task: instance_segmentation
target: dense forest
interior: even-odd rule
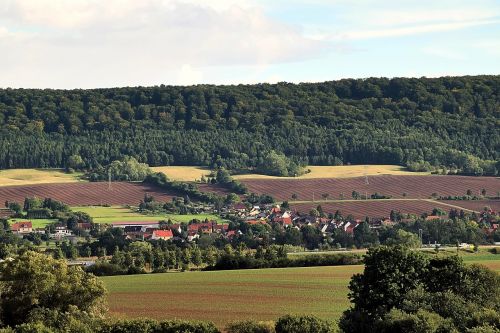
[[[128,155],[150,165],[195,165],[220,166],[230,169],[258,168],[272,151],[283,154],[296,165],[331,165],[368,163],[405,165],[415,170],[439,167],[465,174],[497,174],[499,155],[500,76],[478,76],[474,77],[446,77],[433,79],[393,78],[348,79],[321,83],[292,84],[288,83],[227,86],[202,85],[185,87],[169,86],[71,90],[0,89],[0,168],[43,167],[67,167],[70,156],[80,156],[84,168],[96,168]]]

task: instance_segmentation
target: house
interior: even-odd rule
[[[168,240],[172,238],[173,238],[173,234],[171,230],[154,230],[152,234],[152,235],[151,239],[156,240]]]
[[[61,238],[65,238],[69,236],[72,236],[72,231],[67,228],[68,227],[62,226],[56,226],[55,231],[55,233],[51,235],[52,238],[61,239]]]
[[[199,235],[197,231],[188,231],[188,233],[187,240],[191,242],[192,241],[195,239],[199,238]]]
[[[440,216],[435,215],[431,215],[429,216],[428,216],[424,219],[427,221],[438,220],[443,218]]]
[[[92,228],[92,224],[90,223],[85,223],[79,222],[77,225],[78,228],[88,232],[91,231]]]
[[[245,213],[247,209],[246,205],[244,203],[240,202],[233,205],[233,210],[240,213]]]
[[[140,226],[125,226],[124,231],[124,235],[125,235],[127,239],[131,239],[142,238],[143,233],[142,228],[144,227]]]
[[[22,221],[24,222],[17,222],[11,225],[11,230],[13,233],[20,234],[27,234],[32,232],[33,230],[32,226],[32,222],[26,221]]]
[[[194,232],[198,233],[199,232],[206,234],[212,234],[210,233],[214,232],[214,226],[216,226],[216,222],[211,221],[213,222],[203,223],[195,223],[188,225],[188,233],[190,232]]]
[[[217,224],[213,226],[213,232],[217,233],[222,234],[226,233],[228,231],[229,225],[227,224]]]
[[[253,219],[251,220],[247,220],[244,222],[250,225],[265,224],[267,224],[265,220],[257,220]]]
[[[359,225],[357,222],[346,222],[343,226],[344,231],[349,234],[353,234],[354,233],[354,229]]]
[[[284,213],[283,216],[279,217],[274,217],[272,221],[281,225],[284,227],[288,227],[292,225],[292,219],[290,216],[286,217],[284,217],[285,215]]]

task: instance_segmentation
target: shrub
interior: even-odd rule
[[[86,271],[93,274],[97,276],[103,276],[122,275],[128,273],[118,265],[103,261],[98,261],[93,265],[86,268]]]
[[[275,331],[274,326],[274,322],[267,322],[245,321],[240,321],[238,322],[234,322],[227,325],[225,329],[227,333],[274,333]]]
[[[276,333],[332,333],[336,332],[335,326],[331,323],[313,316],[292,316],[288,315],[279,318],[276,323],[275,329]]]
[[[107,322],[102,323],[96,333],[176,333],[180,332],[187,333],[220,333],[213,323],[209,322],[183,321],[179,320],[157,321],[150,319],[135,319],[131,320],[126,320]]]

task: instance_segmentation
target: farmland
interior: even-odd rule
[[[361,272],[363,266],[339,266],[335,267],[324,267],[227,271],[172,273],[144,275],[105,277],[103,279],[110,293],[109,298],[110,311],[113,316],[129,317],[180,318],[214,321],[217,325],[222,326],[231,321],[245,319],[271,320],[288,313],[305,314],[314,314],[326,319],[338,318],[349,305],[347,297],[347,285],[352,274]]]
[[[325,212],[334,212],[339,209],[344,215],[352,214],[355,218],[372,217],[387,217],[392,209],[406,213],[430,213],[433,208],[440,208],[446,211],[453,209],[475,211],[482,211],[485,205],[497,211],[500,207],[499,200],[483,200],[474,201],[456,200],[440,201],[428,199],[434,194],[440,196],[464,196],[469,189],[477,196],[484,189],[488,195],[497,195],[500,188],[500,179],[493,177],[445,176],[429,175],[413,176],[392,175],[349,178],[299,179],[243,179],[242,181],[248,188],[250,192],[261,194],[269,194],[279,201],[288,200],[292,208],[304,213],[320,204]],[[376,193],[392,197],[390,200],[352,200],[352,194],[353,190],[364,196]]]
[[[160,319],[177,318],[214,321],[221,328],[230,321],[247,319],[272,320],[284,314],[313,314],[326,319],[338,319],[343,311],[349,307],[347,296],[348,290],[347,286],[351,276],[362,271],[362,265],[345,266],[246,270],[201,272],[172,273],[106,277],[102,278],[110,292],[108,297],[111,315],[118,317],[148,317]],[[477,262],[497,271],[500,271],[500,260],[492,260],[493,255],[476,259],[472,254],[466,261],[472,263]]]
[[[161,172],[165,174],[170,179],[180,181],[191,181],[200,180],[202,176],[207,176],[212,172],[208,168],[195,166],[160,166],[150,168],[155,172]]]
[[[444,176],[433,175],[429,176],[402,176],[384,175],[382,176],[363,177],[340,179],[329,178],[321,179],[273,179],[269,180],[255,179],[246,179],[241,181],[248,187],[250,192],[269,194],[279,200],[291,200],[293,193],[297,195],[297,200],[319,200],[323,194],[329,194],[330,199],[338,198],[343,194],[346,199],[350,198],[352,191],[370,195],[376,192],[386,195],[390,195],[394,198],[404,198],[403,193],[405,193],[407,198],[428,198],[434,193],[445,196],[452,195],[464,195],[469,188],[475,195],[484,188],[489,195],[496,194],[500,189],[500,179],[493,177]]]
[[[308,166],[305,168],[311,171],[309,172],[297,177],[278,177],[252,173],[235,175],[234,178],[242,180],[247,179],[306,179],[329,178],[349,178],[380,175],[428,175],[431,173],[425,172],[412,172],[401,166],[393,165],[345,165],[341,166]]]
[[[66,173],[61,169],[9,169],[7,170],[0,170],[0,186],[24,185],[39,184],[62,183],[72,183],[80,181],[79,177],[83,174],[79,173],[74,173],[70,174]]]
[[[56,184],[42,184],[26,186],[12,186],[0,187],[0,202],[13,201],[23,202],[25,197],[31,197],[50,198],[61,201],[71,206],[90,205],[137,205],[144,197],[146,193],[153,196],[157,201],[170,201],[175,194],[174,192],[170,192],[153,186],[141,183],[119,182],[113,182],[110,187],[105,182],[87,183],[80,183]]]
[[[483,211],[485,207],[488,207],[497,212],[500,211],[500,200],[482,200],[478,201],[474,200],[467,201],[443,200],[444,201],[439,201],[446,204],[455,205],[468,209],[474,210],[477,211]]]
[[[221,218],[215,215],[209,214],[189,214],[185,215],[171,214],[163,214],[147,215],[137,212],[130,208],[118,206],[107,207],[93,206],[79,206],[71,208],[76,211],[81,211],[89,214],[95,223],[99,223],[120,224],[120,222],[145,222],[157,222],[161,220],[166,220],[170,219],[175,223],[186,223],[194,219],[203,220],[207,219],[223,222]]]
[[[354,216],[354,218],[361,219],[367,216],[372,217],[388,217],[391,210],[397,210],[404,214],[411,213],[418,214],[425,213],[429,213],[435,208],[440,208],[445,211],[449,211],[452,207],[441,204],[440,201],[424,200],[352,200],[329,202],[322,202],[320,199],[316,202],[300,203],[293,203],[289,205],[292,209],[302,213],[307,213],[312,209],[320,205],[325,213],[333,213],[338,210],[345,216],[350,214]],[[459,204],[459,202],[454,202],[455,204]]]

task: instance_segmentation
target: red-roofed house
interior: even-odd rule
[[[172,238],[173,238],[173,234],[171,230],[154,230],[152,234],[152,235],[151,239],[156,240],[168,240]]]
[[[229,225],[227,224],[217,224],[213,226],[213,231],[217,233],[224,233],[228,231]]]
[[[292,218],[290,217],[278,217],[273,219],[273,222],[279,223],[281,225],[285,227],[287,227],[292,225]]]
[[[207,234],[211,234],[212,232],[216,231],[217,227],[217,223],[212,221],[213,222],[203,223],[195,223],[188,225],[188,232],[199,232]]]
[[[252,225],[263,224],[267,224],[265,220],[246,220],[245,223]]]
[[[22,221],[24,222],[17,222],[11,225],[11,231],[14,233],[21,234],[25,234],[30,233],[33,231],[32,226],[32,222],[26,221]]]

